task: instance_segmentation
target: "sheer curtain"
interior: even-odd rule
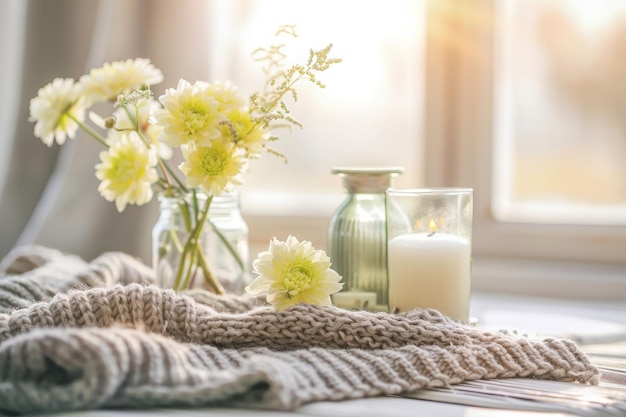
[[[89,138],[81,135],[62,146],[47,147],[33,135],[34,124],[28,121],[30,99],[36,95],[38,89],[57,77],[79,77],[90,69],[109,61],[138,57],[148,58],[165,73],[164,84],[155,88],[155,95],[159,95],[166,86],[175,85],[180,77],[192,80],[209,78],[208,51],[210,29],[206,22],[207,11],[213,2],[198,0],[102,0],[85,2],[81,0],[9,0],[1,4],[0,20],[2,39],[0,46],[6,65],[0,73],[0,85],[3,89],[3,98],[0,102],[0,156],[0,258],[17,245],[36,243],[60,249],[90,259],[106,251],[117,250],[124,251],[150,262],[150,230],[156,218],[157,208],[154,202],[148,207],[129,207],[121,214],[97,193],[98,182],[93,173],[102,146]]]

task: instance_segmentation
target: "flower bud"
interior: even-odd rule
[[[105,128],[110,129],[114,127],[116,123],[116,118],[113,116],[107,117],[104,121]]]

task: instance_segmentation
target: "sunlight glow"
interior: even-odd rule
[[[599,224],[626,224],[626,180],[624,175],[626,163],[626,125],[622,112],[623,89],[617,88],[623,77],[624,65],[616,57],[624,52],[623,26],[626,21],[626,2],[613,0],[591,2],[583,0],[521,1],[503,0],[494,20],[498,23],[495,33],[495,81],[493,181],[493,210],[498,220],[535,223]]]
[[[616,15],[623,15],[626,10],[626,3],[622,0],[604,0],[600,1],[578,0],[559,0],[553,2],[554,6],[570,17],[575,22],[577,27],[591,34],[599,32],[608,25],[613,24]]]
[[[331,57],[341,57],[342,63],[319,77],[327,87],[322,91],[306,83],[299,84],[297,104],[285,99],[295,118],[303,123],[303,129],[275,132],[283,139],[272,143],[272,148],[287,156],[289,164],[276,164],[271,157],[254,161],[249,168],[256,173],[247,177],[242,192],[246,199],[259,193],[283,192],[291,195],[309,193],[312,200],[327,201],[321,194],[343,195],[341,184],[331,173],[332,166],[349,165],[399,165],[405,167],[405,173],[394,182],[395,186],[415,187],[423,178],[421,123],[423,112],[425,2],[410,0],[298,0],[257,0],[243,3],[224,1],[222,5],[228,12],[229,20],[215,23],[219,28],[218,43],[208,52],[212,58],[215,51],[223,51],[214,58],[213,78],[230,79],[237,84],[242,92],[256,91],[265,79],[261,66],[250,65],[250,52],[259,47],[285,42],[286,65],[305,62],[310,48],[320,49],[332,43]],[[295,40],[288,37],[275,38],[275,29],[284,24],[295,25],[299,37]],[[274,202],[246,203],[253,210]],[[305,211],[318,206],[300,201]],[[331,212],[335,207],[331,206],[326,210]],[[275,211],[285,209],[280,205]]]

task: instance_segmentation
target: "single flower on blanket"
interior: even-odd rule
[[[259,276],[251,283],[245,289],[248,294],[256,296],[266,295],[266,300],[278,310],[300,303],[304,303],[324,305],[332,305],[330,295],[342,290],[341,276],[330,268],[331,264],[330,259],[323,250],[316,250],[309,241],[300,241],[295,237],[290,235],[285,242],[280,241],[275,238],[270,242],[269,250],[259,253],[258,257],[253,263],[254,272]]]

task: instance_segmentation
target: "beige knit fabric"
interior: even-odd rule
[[[154,278],[152,270],[136,259],[123,253],[105,253],[90,263],[86,262],[75,256],[66,255],[57,250],[39,246],[27,246],[14,249],[0,262],[0,313],[7,313],[13,309],[27,306],[35,302],[73,288],[82,288],[110,286],[116,283],[143,282],[153,282]]]
[[[139,407],[217,404],[290,410],[313,400],[334,400],[400,393],[425,387],[443,386],[481,378],[530,377],[597,383],[599,373],[574,343],[568,340],[547,339],[539,341],[502,333],[490,333],[454,322],[434,310],[416,311],[397,315],[344,310],[333,307],[301,305],[279,312],[244,298],[195,292],[192,297],[144,283],[112,284],[97,281],[95,287],[60,291],[51,298],[0,315],[0,410],[20,413],[120,406]],[[109,254],[88,266],[91,270],[110,270],[117,281],[146,281],[145,267],[120,254]],[[5,279],[33,278],[33,272],[54,261],[31,262],[31,271],[0,277],[0,290]],[[69,276],[64,288],[75,288]]]

